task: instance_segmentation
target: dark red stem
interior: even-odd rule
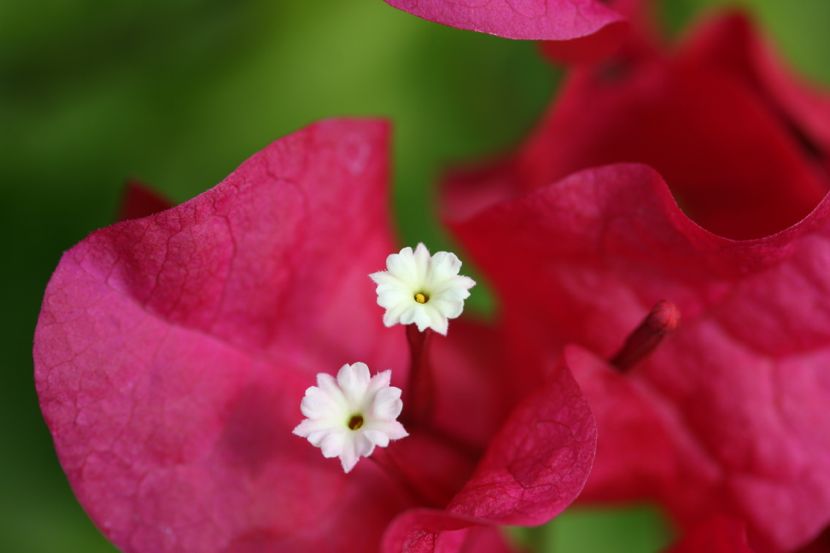
[[[664,300],[657,303],[641,323],[628,337],[621,348],[610,360],[610,364],[617,368],[621,372],[626,372],[647,356],[657,347],[664,337],[676,329],[680,320],[680,313],[677,307],[670,302]]]
[[[406,332],[410,350],[410,368],[408,384],[404,392],[404,420],[427,426],[431,419],[434,406],[434,381],[428,353],[433,331],[428,328],[423,332],[419,331],[415,325],[407,325]]]

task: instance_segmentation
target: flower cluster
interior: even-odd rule
[[[743,15],[731,13],[710,19],[669,49],[640,1],[559,0],[470,2],[386,0],[391,4],[433,21],[516,39],[542,40],[545,54],[579,60],[539,125],[517,150],[476,166],[450,171],[439,192],[445,222],[492,285],[500,305],[494,323],[461,316],[473,283],[453,253],[394,247],[387,211],[388,126],[379,121],[339,119],[317,123],[266,147],[214,188],[175,208],[133,186],[122,222],[96,232],[64,254],[47,288],[35,336],[35,376],[40,403],[69,482],[90,516],[114,544],[129,553],[288,551],[416,553],[512,551],[497,526],[545,524],[573,502],[651,501],[661,505],[682,532],[674,551],[788,552],[822,545],[830,519],[830,315],[830,282],[825,278],[830,258],[830,99],[792,77]]]
[[[392,242],[385,207],[387,125],[376,121],[334,120],[319,123],[277,142],[247,161],[220,185],[179,206],[164,210],[133,189],[133,217],[148,205],[149,214],[97,231],[65,254],[48,286],[35,339],[36,380],[42,408],[70,483],[101,530],[122,550],[140,552],[287,551],[403,551],[415,541],[471,547],[507,547],[495,524],[538,524],[551,519],[575,499],[588,477],[596,446],[593,416],[569,372],[561,370],[531,395],[512,394],[513,375],[496,328],[461,318],[448,333],[447,320],[459,315],[473,282],[459,274],[460,261],[447,251],[430,255],[423,245],[388,256]],[[382,324],[409,321],[404,333]],[[322,456],[291,433],[304,437],[322,450]],[[392,386],[392,374],[402,380],[402,389]],[[341,468],[323,457],[340,457]],[[388,271],[374,273],[386,258]],[[388,369],[371,377],[369,367]],[[336,376],[319,370],[341,367]],[[368,274],[380,284],[375,295]],[[384,318],[376,302],[389,309]]]
[[[396,420],[403,408],[400,389],[390,386],[391,374],[389,370],[371,377],[368,368],[363,362],[342,366],[335,379],[323,372],[317,375],[317,386],[307,389],[301,405],[303,415],[307,417],[292,432],[307,439],[311,444],[322,449],[325,458],[339,457],[344,471],[350,472],[361,457],[369,457],[376,447],[387,447],[391,441],[408,436],[402,425]],[[431,257],[424,244],[419,244],[413,254],[412,248],[405,248],[398,254],[391,254],[387,259],[388,271],[373,273],[371,277],[378,285],[378,304],[385,308],[384,325],[391,326],[397,323],[416,324],[421,333],[430,327],[442,334],[447,334],[448,319],[458,317],[463,310],[463,303],[474,283],[470,278],[458,275],[461,263],[455,255],[447,252],[439,252]]]

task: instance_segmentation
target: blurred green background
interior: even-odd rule
[[[447,245],[431,207],[434,177],[447,162],[483,154],[512,144],[528,129],[555,89],[561,74],[537,59],[535,46],[444,28],[393,10],[379,0],[113,0],[1,0],[0,5],[0,170],[3,248],[1,337],[4,375],[0,416],[3,444],[0,465],[0,551],[12,553],[113,552],[91,524],[69,490],[38,409],[32,381],[31,341],[42,293],[61,252],[94,229],[112,222],[125,177],[138,177],[179,202],[217,183],[245,158],[268,143],[315,120],[336,115],[383,115],[395,121],[395,172],[394,205],[402,241]],[[655,511],[647,508],[569,512],[550,525],[518,536],[541,550],[575,553],[656,551],[671,535]],[[741,3],[756,13],[783,52],[804,74],[830,85],[830,3],[825,0],[755,0]],[[667,0],[664,16],[677,31],[701,11],[726,2],[707,0]]]

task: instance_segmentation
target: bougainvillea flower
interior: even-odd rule
[[[625,18],[617,11],[598,0],[384,0],[390,5],[427,20],[462,29],[491,34],[510,39],[547,41],[548,53],[560,60],[573,61],[597,58],[611,51],[623,38],[627,25]]]
[[[808,541],[830,521],[830,429],[826,423],[830,392],[830,374],[825,370],[830,358],[830,283],[823,277],[830,254],[830,204],[826,201],[796,226],[766,238],[738,241],[717,236],[697,225],[680,210],[660,174],[644,165],[615,165],[583,171],[515,199],[500,203],[454,225],[458,234],[490,278],[503,303],[506,323],[523,355],[554,358],[567,342],[580,345],[566,348],[566,360],[593,405],[600,433],[596,463],[584,499],[655,499],[664,504],[683,526],[693,526],[715,509],[747,522],[751,540],[763,551],[790,550]],[[682,313],[683,321],[651,354],[624,372],[607,362],[655,302],[670,297]]]
[[[294,434],[305,438],[313,445],[321,449],[324,457],[330,458],[338,457],[345,473],[351,472],[361,457],[370,457],[376,447],[387,447],[391,441],[406,438],[408,434],[398,419],[403,408],[402,390],[391,385],[391,371],[387,370],[372,376],[365,363],[344,364],[335,377],[326,373],[318,373],[316,386],[308,387],[301,403],[301,411],[306,418],[293,430]]]
[[[411,355],[404,327],[385,328],[369,276],[394,249],[387,214],[387,126],[379,121],[333,120],[309,127],[275,143],[253,156],[219,185],[182,205],[95,232],[64,255],[48,286],[36,332],[34,352],[38,395],[62,465],[78,498],[102,532],[126,553],[297,551],[343,552],[398,551],[504,551],[507,546],[493,524],[542,524],[565,508],[581,490],[594,457],[594,420],[572,377],[565,369],[514,407],[501,392],[514,367],[504,364],[494,330],[469,320],[455,320],[447,337],[422,333],[421,354]],[[411,359],[432,370],[432,397],[412,399],[431,409],[411,413],[405,398],[402,419],[409,436],[378,450],[348,474],[291,431],[301,422],[300,402],[319,371],[331,374],[344,364],[360,360],[376,371],[391,369],[395,385],[408,392]]]
[[[584,499],[658,499],[688,529],[717,511],[746,523],[750,541],[758,551],[788,551],[807,543],[830,522],[830,430],[826,414],[830,399],[830,327],[826,260],[830,258],[828,189],[830,98],[806,87],[787,73],[743,16],[729,15],[706,23],[669,54],[654,48],[630,48],[606,63],[575,69],[537,130],[515,154],[484,166],[454,172],[445,186],[444,212],[459,237],[497,290],[517,352],[555,359],[569,342],[566,360],[591,401],[600,430],[597,459]],[[672,301],[683,315],[678,329],[650,354],[625,372],[608,361],[656,302],[665,299]],[[529,386],[544,376],[524,375]],[[518,366],[538,366],[529,360]]]
[[[471,211],[494,197],[546,185],[577,170],[617,162],[643,162],[657,169],[666,179],[684,211],[708,229],[731,238],[752,238],[767,235],[800,220],[818,203],[828,186],[830,167],[830,138],[826,122],[830,120],[830,98],[808,89],[787,74],[752,31],[746,19],[736,14],[711,21],[669,54],[653,49],[639,49],[607,62],[574,70],[538,128],[515,155],[472,173],[459,174],[454,190],[460,193],[449,209]]]
[[[450,319],[458,318],[463,310],[464,300],[470,296],[469,290],[476,284],[471,278],[459,274],[462,264],[455,254],[448,252],[438,252],[432,256],[424,244],[418,244],[414,251],[409,246],[398,253],[389,255],[386,260],[387,270],[371,273],[370,278],[377,284],[378,304],[385,309],[383,320],[386,327],[398,324],[415,324],[420,332],[430,328],[440,334],[446,335]]]

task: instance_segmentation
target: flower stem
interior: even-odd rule
[[[376,450],[372,456],[368,457],[389,479],[397,484],[417,505],[428,506],[436,505],[436,503],[423,493],[419,486],[409,479],[407,475],[403,472],[393,453],[387,450]]]
[[[429,361],[429,346],[432,336],[432,330],[428,328],[424,332],[419,331],[415,325],[407,325],[406,330],[410,351],[410,367],[408,384],[405,391],[404,406],[405,411],[404,418],[409,422],[417,425],[428,426],[431,421],[434,408],[434,382],[431,365]]]
[[[610,364],[615,367],[621,372],[626,372],[653,351],[666,336],[677,328],[680,318],[680,313],[677,307],[670,302],[664,300],[657,303],[634,331],[629,335],[621,348],[610,360]]]

